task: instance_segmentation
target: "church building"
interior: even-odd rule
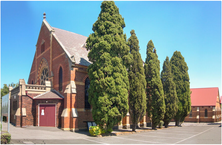
[[[11,107],[11,111],[10,122],[18,126],[49,126],[60,127],[64,130],[75,130],[87,128],[86,122],[93,121],[91,110],[91,107],[88,101],[88,96],[87,89],[89,88],[90,82],[87,73],[87,68],[90,64],[87,56],[88,54],[85,44],[87,37],[64,30],[52,27],[48,24],[44,13],[44,18],[41,27],[36,46],[35,53],[27,85],[24,80],[19,80],[19,86],[10,91]]]

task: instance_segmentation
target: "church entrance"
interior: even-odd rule
[[[41,104],[39,107],[39,126],[55,127],[55,105],[53,104]]]

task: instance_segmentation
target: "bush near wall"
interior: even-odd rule
[[[9,144],[11,139],[11,134],[10,134],[7,132],[2,132],[1,137],[1,144]]]

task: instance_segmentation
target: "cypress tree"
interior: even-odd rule
[[[172,57],[171,58],[170,62],[173,76],[173,80],[176,85],[176,89],[178,100],[179,100],[178,105],[178,113],[177,111],[175,118],[174,116],[176,126],[180,126],[180,123],[184,121],[185,118],[189,113],[191,109],[190,89],[190,85],[188,71],[188,67],[184,59],[184,58],[179,51],[175,51]]]
[[[129,33],[131,33],[131,37],[128,40],[128,44],[130,48],[130,51],[133,57],[133,60],[128,70],[129,80],[130,87],[129,98],[129,111],[132,123],[133,124],[132,131],[135,131],[137,125],[140,120],[142,119],[146,112],[146,96],[145,91],[146,87],[146,83],[143,65],[143,62],[141,56],[139,52],[139,42],[136,35],[134,30],[133,30]]]
[[[159,123],[160,121],[164,119],[165,107],[164,96],[162,83],[160,77],[160,63],[158,59],[158,57],[156,53],[156,49],[154,47],[152,40],[150,40],[147,45],[147,55],[144,67],[145,69],[145,74],[147,86],[146,92],[147,94],[147,108],[148,116],[152,118],[152,129],[156,129],[156,127]]]
[[[173,81],[173,76],[171,72],[171,68],[169,58],[167,55],[165,62],[164,60],[163,68],[161,74],[161,79],[163,86],[164,94],[165,104],[166,108],[163,121],[164,121],[165,127],[167,128],[169,123],[174,116],[175,116],[178,109],[178,100],[177,96],[175,83]]]
[[[89,102],[92,106],[92,113],[94,121],[107,132],[111,132],[114,125],[121,121],[128,111],[128,96],[129,86],[128,73],[126,69],[126,65],[130,63],[129,47],[126,43],[126,35],[122,33],[125,26],[124,18],[119,14],[119,10],[113,1],[103,1],[101,5],[101,11],[99,15],[98,19],[93,25],[92,31],[93,29],[94,33],[90,34],[86,42],[87,44],[87,50],[90,50],[88,54],[88,58],[92,63],[88,68],[88,73],[90,81],[89,94]]]

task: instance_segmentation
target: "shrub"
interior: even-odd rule
[[[159,128],[162,128],[164,123],[162,120],[161,120],[159,124]]]
[[[7,117],[5,116],[3,116],[3,121],[6,122],[7,121]]]
[[[1,139],[1,144],[9,144],[11,139],[11,134],[10,134],[7,132],[3,133],[2,132]]]
[[[90,135],[92,136],[96,136],[101,134],[102,132],[102,130],[98,127],[100,126],[90,126],[89,131]]]

